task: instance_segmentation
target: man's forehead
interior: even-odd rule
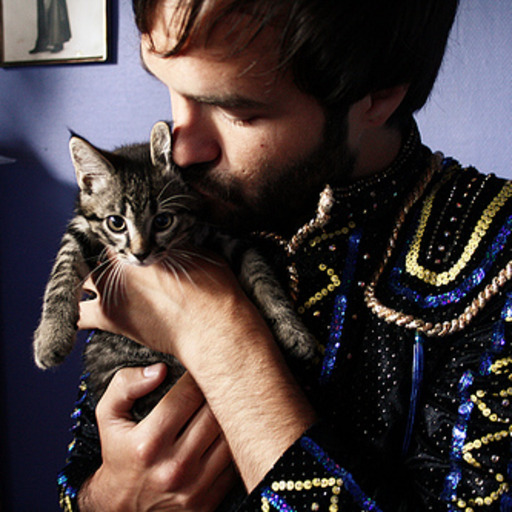
[[[233,110],[262,110],[268,106],[269,98],[276,100],[279,95],[276,88],[281,84],[291,81],[286,74],[277,73],[274,69],[269,69],[260,62],[239,58],[235,60],[210,58],[206,57],[207,52],[198,50],[192,50],[172,57],[163,56],[152,52],[141,52],[142,66],[146,71],[175,92],[198,103],[214,105]]]
[[[231,58],[248,53],[255,57],[269,56],[277,59],[279,33],[275,26],[271,23],[262,27],[259,21],[245,11],[236,11],[223,16],[214,23],[207,16],[214,17],[218,14],[213,8],[208,14],[201,17],[195,25],[192,34],[185,28],[190,14],[188,10],[189,2],[176,0],[163,0],[157,5],[152,22],[152,29],[150,33],[142,36],[142,43],[149,50],[155,53],[164,54],[175,53],[178,47],[180,52],[186,52],[190,47],[207,51],[211,57],[219,59]],[[224,2],[208,2],[214,5],[222,5]]]
[[[180,27],[184,21],[183,17],[185,13],[185,9],[178,9],[178,2],[175,0],[161,0],[156,6],[151,21],[151,29],[149,34],[143,34],[142,39],[143,49],[150,49],[157,53],[167,53],[177,44]]]

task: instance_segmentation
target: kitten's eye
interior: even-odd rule
[[[107,225],[110,230],[117,233],[124,231],[126,229],[126,225],[125,220],[120,216],[116,215],[112,215],[107,218]]]
[[[155,230],[160,231],[162,231],[169,228],[172,224],[174,220],[174,216],[169,213],[160,213],[154,217],[153,223]]]

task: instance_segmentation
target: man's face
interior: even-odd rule
[[[344,140],[337,144],[324,140],[326,121],[324,110],[314,98],[301,92],[294,83],[290,74],[279,74],[273,70],[277,62],[276,45],[273,32],[266,30],[239,56],[226,58],[230,45],[218,29],[206,47],[198,44],[184,49],[179,55],[165,58],[158,53],[170,48],[168,16],[162,11],[151,34],[156,51],[152,51],[148,39],[143,37],[141,50],[144,63],[148,70],[167,86],[170,92],[174,124],[172,153],[174,162],[184,169],[183,176],[212,206],[212,220],[235,229],[293,231],[310,216],[321,189],[340,161],[340,146]],[[345,135],[345,123],[338,128]]]

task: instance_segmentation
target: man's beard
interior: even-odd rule
[[[343,185],[350,182],[354,167],[355,156],[349,149],[347,143],[347,121],[345,115],[327,119],[321,143],[304,158],[279,168],[267,165],[257,170],[255,184],[241,180],[230,172],[214,169],[209,165],[198,164],[183,170],[183,176],[186,182],[206,198],[205,220],[237,234],[247,234],[252,232],[267,231],[290,237],[298,228],[314,216],[320,194],[327,184],[334,185]]]

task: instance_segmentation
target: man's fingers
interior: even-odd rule
[[[228,493],[235,485],[237,481],[241,482],[240,477],[236,469],[227,441],[223,435],[219,435],[215,441],[203,455],[198,466],[199,472],[196,476],[197,479],[208,493],[208,503],[212,505],[216,509],[221,503]]]
[[[99,318],[103,316],[99,302],[100,294],[91,276],[82,284],[82,299],[79,304],[79,318],[78,327],[80,330],[84,330],[98,328],[101,324]]]
[[[164,380],[167,370],[166,364],[159,363],[148,367],[126,368],[120,370],[115,375],[102,398],[98,404],[97,411],[98,417],[105,421],[123,419],[132,419],[131,410],[135,401],[157,388],[160,383]]]
[[[221,504],[228,494],[230,490],[234,487],[237,481],[241,481],[233,463],[230,463],[217,477],[208,488],[209,490],[209,503],[215,510]]]
[[[85,330],[98,328],[99,323],[98,320],[100,312],[97,302],[97,298],[93,300],[81,301],[79,304],[79,315],[78,328],[81,330]]]
[[[190,374],[185,373],[149,414],[138,424],[132,421],[130,412],[135,401],[154,389],[165,379],[166,366],[160,363],[146,368],[125,368],[117,373],[97,406],[98,422],[103,443],[111,450],[104,455],[104,464],[114,476],[121,472],[138,475],[133,483],[167,496],[166,503],[181,505],[186,502],[191,505],[186,510],[209,510],[213,510],[222,500],[237,478],[228,445],[203,395]]]
[[[147,429],[150,434],[154,437],[157,431],[166,439],[175,439],[194,415],[201,407],[205,400],[201,391],[189,373],[187,371],[160,401],[151,412],[141,423],[141,428]]]
[[[84,283],[83,282],[82,288],[85,292],[90,294],[94,296],[98,296],[98,290],[91,276],[89,276]]]
[[[203,457],[218,443],[219,439],[223,439],[221,430],[208,404],[205,402],[190,420],[186,428],[181,432],[180,436],[176,441],[176,445],[184,454],[189,453],[193,457],[199,456]]]
[[[221,433],[210,446],[207,451],[203,454],[201,468],[206,480],[210,486],[214,486],[214,481],[220,473],[230,469],[229,473],[232,473],[234,477],[236,473],[234,467],[233,458],[228,444],[224,436]]]

